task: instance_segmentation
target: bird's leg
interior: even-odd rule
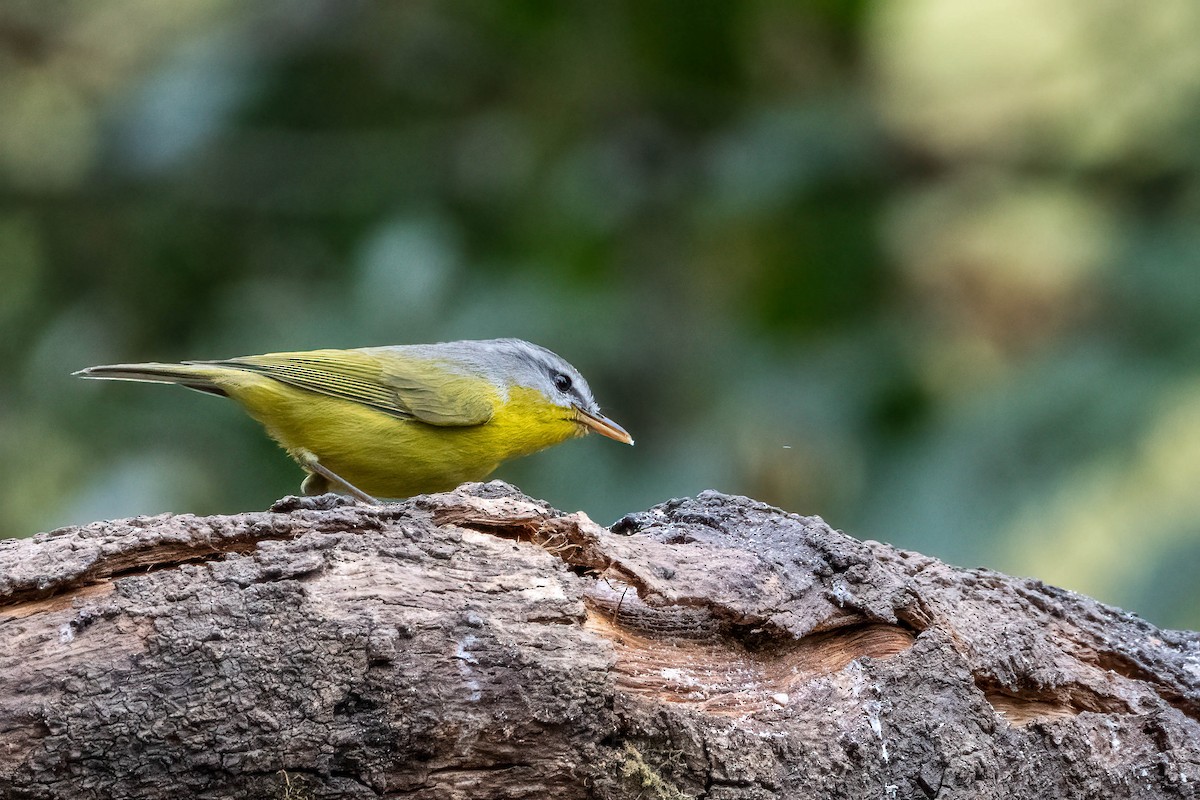
[[[311,473],[302,485],[302,490],[306,491],[317,488],[317,482],[312,479],[318,477],[323,478],[327,484],[331,484],[335,487],[340,487],[353,497],[369,505],[380,505],[379,501],[370,495],[364,492],[320,463],[317,457],[309,451],[301,450],[298,454],[298,459],[303,467]],[[309,481],[313,481],[314,485],[310,486]]]

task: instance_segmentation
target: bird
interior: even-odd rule
[[[484,479],[502,463],[593,432],[632,446],[635,442],[626,430],[603,414],[581,372],[553,351],[520,339],[500,339],[272,353],[219,360],[99,365],[72,373],[85,378],[174,384],[234,400],[280,444],[306,473],[300,491],[309,496],[334,491],[373,505],[379,497],[396,499],[453,489],[464,482]]]

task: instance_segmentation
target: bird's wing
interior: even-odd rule
[[[253,372],[302,389],[359,403],[402,419],[414,418],[427,423],[442,426],[471,426],[487,422],[493,414],[493,403],[474,381],[426,359],[400,355],[390,355],[384,358],[355,350],[318,350],[303,352],[280,353],[192,363],[213,365]]]

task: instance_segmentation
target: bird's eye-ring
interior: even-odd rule
[[[561,373],[556,373],[553,378],[554,385],[557,390],[563,393],[569,392],[572,386],[572,380],[568,375]]]

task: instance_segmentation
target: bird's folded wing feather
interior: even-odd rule
[[[385,359],[354,350],[318,350],[304,352],[276,353],[223,360],[185,363],[207,364],[253,372],[302,389],[359,403],[402,419],[414,418],[430,424],[445,426],[470,426],[487,422],[493,414],[493,404],[486,392],[481,392],[476,382],[428,359],[393,355]]]

